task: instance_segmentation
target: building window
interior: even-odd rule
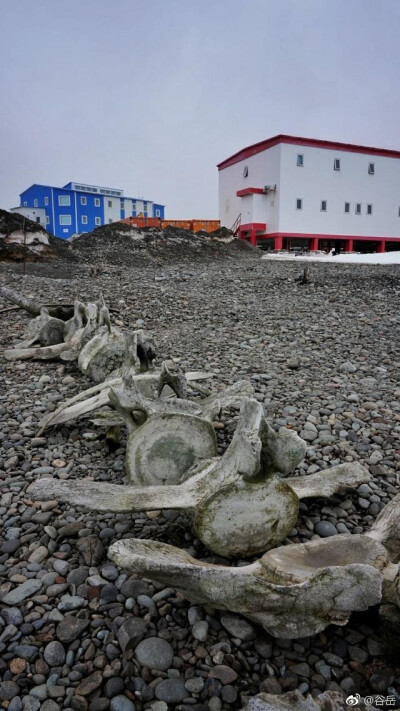
[[[95,197],[94,202],[95,207],[100,207],[100,198],[96,198]]]
[[[124,202],[121,202],[120,208],[122,209],[120,210],[124,210],[125,208]]]
[[[373,163],[369,163],[368,169],[368,173],[372,175],[375,174],[375,164]]]
[[[108,207],[111,208],[112,206],[112,201],[110,200],[108,200]]]
[[[99,217],[95,217],[95,224],[96,226],[100,226],[101,224],[101,218]]]
[[[34,201],[34,207],[38,207],[38,201],[36,198]]]
[[[47,226],[50,222],[50,217],[48,216],[46,216],[46,224]]]
[[[136,202],[133,202],[132,205],[132,210],[135,211],[136,211]]]
[[[160,217],[161,216],[161,212],[160,209],[156,209],[155,213],[156,217]]]
[[[108,221],[109,223],[110,225],[113,221],[110,217]]]
[[[304,155],[302,154],[297,154],[297,166],[302,167],[304,166]]]
[[[355,214],[360,215],[361,215],[361,203],[356,203],[355,210]]]
[[[372,204],[367,204],[367,215],[372,215]]]
[[[70,206],[70,196],[68,195],[60,195],[58,198],[58,205],[61,206]]]
[[[302,208],[302,199],[298,198],[297,200],[296,198],[296,208],[297,210],[301,210]]]
[[[36,217],[36,223],[40,223],[40,217]]]
[[[71,215],[60,215],[59,218],[59,224],[62,225],[71,225]]]
[[[321,203],[321,211],[326,212],[327,210],[327,202],[326,200],[322,200]]]
[[[244,166],[243,171],[243,177],[246,178],[248,177],[248,166]]]
[[[82,215],[81,218],[82,225],[83,224],[88,224],[88,217],[86,215]]]
[[[85,196],[81,196],[80,201],[81,205],[87,205],[87,197]]]
[[[50,198],[46,197],[44,199],[44,205],[47,206],[49,205],[49,199]]]
[[[334,166],[333,166],[335,171],[340,171],[340,159],[336,158],[334,160]]]
[[[345,202],[344,205],[344,212],[346,213],[350,213],[350,202]]]
[[[23,202],[23,206],[26,207],[27,207],[27,202]]]

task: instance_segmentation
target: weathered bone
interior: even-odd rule
[[[42,308],[44,307],[48,308],[50,316],[61,319],[64,321],[72,316],[75,308],[69,304],[52,305],[46,304],[39,305],[34,301],[23,296],[6,287],[0,287],[0,295],[7,300],[15,304],[20,308],[25,310],[33,316],[39,316]]]
[[[254,697],[250,697],[245,706],[241,711],[345,711],[350,707],[345,702],[342,693],[331,691],[326,691],[313,698],[310,693],[305,698],[297,689],[280,695],[276,695],[261,693]],[[368,711],[378,711],[376,707],[369,705],[366,707],[357,705],[358,708],[368,709]],[[360,704],[362,700],[360,696]]]
[[[299,477],[290,477],[285,480],[288,485],[294,490],[299,498],[329,497],[344,488],[358,487],[362,483],[370,482],[371,476],[363,466],[358,463],[344,463],[328,469],[322,470],[316,473]]]
[[[385,549],[379,543],[364,540],[365,536],[355,535],[338,537],[280,548],[281,554],[280,563],[283,573],[281,580],[279,568],[275,566],[271,580],[268,557],[276,551],[267,552],[259,561],[250,565],[236,568],[205,563],[194,559],[184,551],[160,542],[131,539],[116,542],[109,548],[109,556],[118,566],[175,588],[191,601],[243,614],[259,624],[271,635],[283,638],[301,637],[316,634],[331,624],[344,625],[347,621],[352,611],[363,610],[381,601],[382,577],[381,570],[387,557]],[[303,564],[298,576],[289,581],[285,575],[297,554]],[[346,557],[342,561],[336,554],[339,537],[346,540],[341,548]]]
[[[379,514],[367,535],[383,544],[389,551],[392,559],[395,563],[400,561],[400,494],[397,494],[383,509]]]
[[[193,511],[195,533],[212,551],[226,557],[253,555],[264,551],[284,539],[296,523],[298,512],[298,496],[290,484],[292,480],[283,480],[267,468],[271,459],[268,450],[269,436],[261,404],[254,400],[244,400],[236,430],[230,445],[222,457],[205,461],[192,467],[184,473],[185,481],[181,484],[174,486],[123,487],[94,482],[57,482],[53,480],[39,481],[32,485],[30,489],[32,498],[60,498],[76,505],[83,505],[96,510],[135,511],[163,508],[189,509]],[[369,480],[369,473],[358,464],[354,472],[351,464],[328,470],[330,482],[335,479],[335,469],[341,486],[346,486],[346,470],[349,474],[350,486]],[[127,469],[137,467],[138,451],[132,450]],[[288,441],[285,436],[281,449],[276,445],[279,440],[278,434],[273,445],[281,458]],[[155,472],[158,480],[164,481],[162,467]],[[141,430],[151,422],[151,416]],[[176,471],[167,473],[176,476]],[[157,430],[163,432],[159,424]],[[145,440],[141,443],[145,449]]]
[[[44,346],[54,345],[65,341],[63,336],[65,324],[63,320],[51,317],[47,308],[43,307],[40,312],[39,316],[31,320],[24,335],[24,342],[19,344],[19,347],[26,348],[32,346],[37,342]]]
[[[110,557],[121,567],[174,587],[190,600],[241,613],[260,624],[271,634],[278,637],[299,637],[317,633],[331,623],[342,625],[346,623],[351,612],[364,609],[381,601],[400,606],[400,565],[391,562],[391,556],[399,543],[400,535],[399,519],[400,495],[397,495],[381,512],[379,519],[367,534],[340,535],[330,538],[313,540],[304,544],[294,544],[270,550],[252,565],[236,568],[212,565],[193,559],[185,552],[162,543],[131,539],[114,543],[109,550]]]
[[[186,399],[187,393],[187,381],[185,375],[178,365],[171,361],[164,361],[161,368],[161,372],[158,385],[157,397],[160,398],[164,388],[167,384],[172,389],[178,398]]]
[[[62,405],[53,412],[43,418],[37,436],[40,436],[48,427],[67,422],[75,419],[82,415],[92,412],[98,408],[111,404],[109,398],[110,388],[114,386],[118,387],[122,385],[122,377],[108,378],[105,382],[97,384],[65,401]],[[140,383],[140,389],[146,396],[151,397],[154,389],[159,380],[159,371],[146,372],[133,377]],[[185,377],[189,384],[196,383],[191,387],[197,387],[197,380],[212,377],[212,373],[208,373],[197,371],[185,373]]]

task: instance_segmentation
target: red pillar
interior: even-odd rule
[[[346,239],[345,242],[345,252],[352,252],[354,251],[353,246],[353,239]]]
[[[257,246],[256,234],[256,230],[254,229],[252,229],[250,235],[250,242],[252,246]]]
[[[385,240],[381,240],[380,242],[379,240],[377,247],[377,251],[378,253],[382,253],[386,252],[386,245]]]
[[[319,237],[311,237],[309,241],[309,250],[315,251],[318,250]]]
[[[282,250],[283,246],[283,240],[282,236],[276,236],[274,239],[274,249],[277,250]]]

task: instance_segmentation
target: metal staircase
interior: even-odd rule
[[[237,236],[238,235],[241,223],[241,213],[239,213],[239,214],[231,228],[231,232],[232,232],[234,236]]]

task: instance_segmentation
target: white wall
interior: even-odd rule
[[[110,221],[113,222],[119,221],[121,218],[120,206],[121,198],[114,198],[107,196],[103,196],[104,204],[104,224],[108,224]],[[111,203],[111,206],[108,204]]]
[[[331,234],[400,237],[400,220],[398,213],[400,202],[400,159],[312,147],[281,144],[281,175],[279,232],[287,232],[319,234]],[[304,154],[304,167],[297,167],[297,153]],[[340,158],[340,171],[334,171],[333,166],[334,158]],[[368,175],[368,166],[371,161],[375,164],[375,175]],[[302,210],[296,210],[296,198],[303,198]],[[327,200],[327,213],[321,212],[321,200]],[[344,210],[344,202],[350,202],[350,213],[346,214]],[[356,203],[361,203],[361,216],[355,213]],[[367,215],[367,202],[372,204],[372,215]]]
[[[253,222],[267,222],[267,232],[295,233],[381,237],[400,237],[400,159],[314,147],[281,143],[219,171],[219,212],[221,224],[229,228],[233,225],[239,213],[242,213],[242,223]],[[266,195],[254,195],[238,198],[235,192],[247,187],[260,188],[277,183],[277,192]],[[297,153],[304,155],[304,167],[297,167]],[[334,158],[340,158],[340,172],[333,169]],[[369,162],[375,163],[375,175],[368,174]],[[302,210],[296,210],[296,198],[302,198]],[[321,212],[321,200],[327,200],[327,212]],[[350,214],[344,212],[344,202],[350,202]],[[361,203],[361,216],[355,213],[356,203]],[[372,204],[372,215],[367,214],[367,203]],[[248,169],[248,178],[243,178],[243,170],[246,165]]]
[[[125,217],[129,217],[132,216],[132,200],[128,198],[123,198],[124,207],[125,213]]]
[[[267,185],[279,184],[280,172],[280,157],[281,145],[276,145],[265,151],[252,156],[219,171],[219,216],[222,225],[231,228],[239,214],[242,213],[242,223],[249,221],[243,212],[256,211],[257,219],[251,221],[264,222],[268,224],[268,231],[274,232],[278,230],[279,200],[279,192],[271,193],[266,196],[259,196],[260,200],[252,202],[253,207],[249,208],[250,201],[236,196],[236,192],[249,187],[262,188]],[[243,170],[246,165],[248,169],[248,177],[244,179]]]
[[[44,208],[39,208],[25,207],[21,206],[19,207],[13,208],[9,211],[11,212],[20,214],[28,219],[32,220],[33,222],[37,222],[37,218],[39,218],[39,224],[46,229],[46,216]]]

